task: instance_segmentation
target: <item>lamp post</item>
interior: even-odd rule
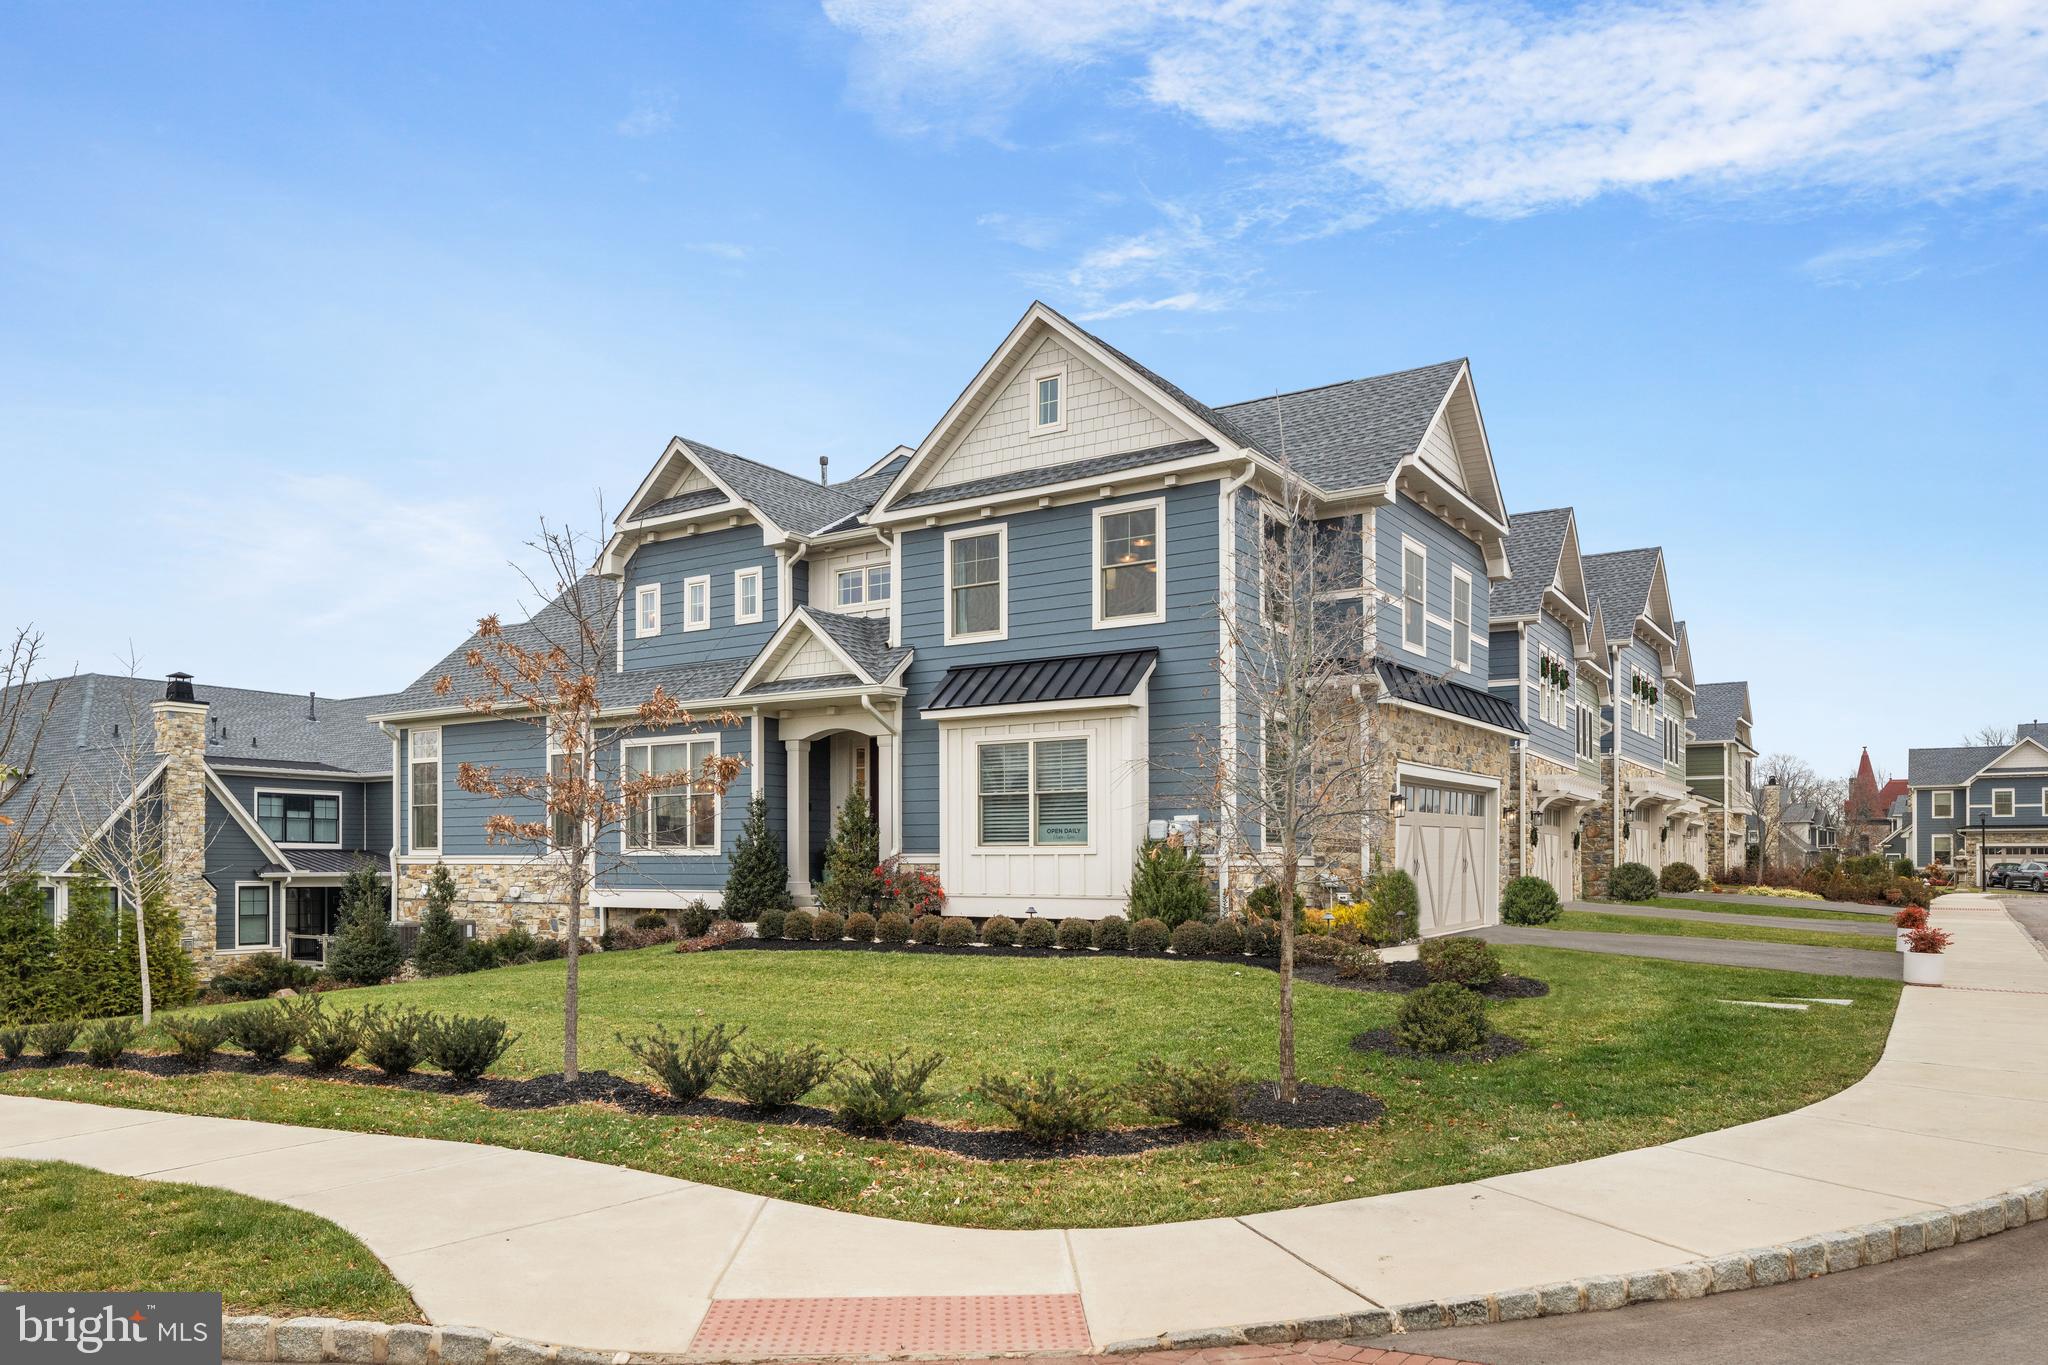
[[[1979,832],[1979,843],[1976,855],[1975,869],[1979,891],[1988,890],[1987,879],[1988,858],[1987,854],[1988,814],[1980,812],[1978,820]]]

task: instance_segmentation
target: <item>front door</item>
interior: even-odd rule
[[[1540,815],[1537,830],[1538,839],[1533,864],[1534,874],[1549,883],[1562,900],[1571,900],[1573,895],[1569,877],[1570,861],[1566,855],[1567,842],[1562,814],[1559,808],[1554,807]]]

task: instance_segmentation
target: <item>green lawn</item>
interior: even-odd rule
[[[1739,925],[1687,919],[1670,919],[1566,909],[1557,920],[1544,927],[1556,929],[1767,942],[1794,945],[1895,952],[1893,937],[1825,930],[1804,930],[1762,925]]]
[[[1352,1035],[1391,1023],[1400,997],[1304,984],[1297,992],[1302,1076],[1370,1091],[1389,1105],[1380,1125],[1315,1133],[1258,1128],[1145,1156],[985,1163],[820,1130],[702,1118],[647,1118],[592,1104],[529,1112],[494,1111],[472,1099],[292,1078],[215,1074],[177,1079],[26,1064],[0,1071],[4,1092],[506,1145],[573,1155],[826,1206],[929,1222],[989,1227],[1108,1226],[1244,1213],[1465,1180],[1601,1155],[1784,1112],[1835,1092],[1863,1075],[1880,1052],[1900,989],[1897,983],[1689,965],[1546,949],[1505,949],[1510,969],[1550,981],[1549,997],[1495,1005],[1494,1026],[1529,1041],[1530,1051],[1494,1064],[1455,1066],[1350,1051]],[[1056,960],[849,953],[675,952],[653,949],[585,960],[584,1065],[639,1074],[612,1034],[722,1019],[765,1041],[819,1040],[837,1049],[868,1053],[910,1044],[946,1053],[930,1116],[969,1124],[1003,1124],[1003,1116],[968,1093],[982,1070],[1054,1066],[1117,1083],[1134,1076],[1148,1055],[1231,1058],[1253,1075],[1274,1076],[1275,974],[1248,965],[1088,956]],[[524,1035],[504,1070],[529,1075],[558,1067],[560,963],[332,996],[333,1005],[378,1001],[508,1015]],[[1851,997],[1857,1007],[1823,1012],[1737,1011],[1716,1002],[1762,994]]]
[[[0,1160],[0,1276],[15,1292],[219,1291],[228,1313],[356,1318],[398,1322],[422,1320],[409,1294],[356,1238],[324,1219],[274,1203],[216,1189],[114,1176],[66,1163]]]
[[[1672,908],[1741,914],[1866,923],[1882,922],[1878,916],[1851,911],[1809,907],[1795,900],[1779,900],[1769,905],[1677,897],[1658,897],[1640,904],[1661,908]]]

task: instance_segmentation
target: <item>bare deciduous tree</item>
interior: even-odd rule
[[[1987,724],[1964,736],[1963,742],[1964,746],[2007,747],[2018,741],[2016,727]]]
[[[615,770],[598,751],[616,755],[626,737],[699,722],[738,725],[738,716],[695,717],[658,686],[639,704],[617,711],[606,708],[599,684],[611,666],[621,585],[586,573],[598,545],[570,529],[543,523],[531,546],[542,559],[541,577],[522,571],[529,588],[552,606],[533,617],[534,633],[525,640],[509,637],[495,616],[482,620],[464,662],[482,678],[482,688],[461,700],[469,711],[525,721],[541,732],[548,759],[544,772],[462,762],[455,780],[462,791],[539,810],[538,819],[494,811],[484,823],[491,842],[523,844],[553,862],[553,879],[566,908],[563,1073],[571,1084],[579,1077],[578,1046],[580,940],[584,915],[606,861],[604,848],[628,820],[699,819],[698,798],[718,799],[745,764],[738,757],[715,753],[697,767],[670,772]],[[455,693],[454,679],[445,675],[434,684],[440,696]],[[670,816],[671,803],[681,803],[680,816]]]
[[[16,629],[0,667],[0,882],[11,881],[36,867],[65,799],[64,782],[36,782],[39,755],[48,725],[69,680],[37,678],[43,661],[43,636],[31,626]]]

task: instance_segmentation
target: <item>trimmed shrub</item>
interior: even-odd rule
[[[845,937],[857,942],[873,942],[876,936],[878,922],[875,916],[865,911],[857,911],[847,916],[844,926]]]
[[[837,942],[845,936],[845,922],[839,914],[829,910],[819,910],[812,919],[811,932],[811,941],[822,942]]]
[[[1027,1139],[1045,1145],[1065,1144],[1099,1127],[1107,1099],[1100,1087],[1071,1074],[1063,1076],[1049,1070],[1018,1076],[983,1075],[978,1088],[983,1097],[1007,1112]]]
[[[1015,922],[1006,916],[995,915],[982,922],[980,936],[983,943],[992,947],[1014,947],[1019,939],[1019,929]]]
[[[1560,898],[1551,883],[1540,877],[1526,875],[1513,878],[1502,890],[1501,916],[1504,923],[1518,925],[1541,925],[1555,921],[1561,912]]]
[[[1384,980],[1387,975],[1387,968],[1376,949],[1363,945],[1345,945],[1333,960],[1336,977],[1345,980],[1364,980],[1375,981]]]
[[[884,860],[881,871],[885,896],[889,904],[913,921],[925,914],[943,916],[946,901],[946,894],[935,869],[927,865],[906,863],[899,856]]]
[[[1917,869],[1910,857],[1900,856],[1892,866],[1893,874],[1901,878],[1914,878],[1917,874]]]
[[[54,1063],[67,1053],[80,1032],[82,1025],[76,1020],[52,1020],[33,1027],[29,1032],[29,1047],[47,1063]]]
[[[1662,870],[1659,879],[1660,888],[1667,892],[1684,893],[1698,890],[1702,883],[1698,870],[1689,863],[1680,861],[1667,864]],[[1882,866],[1882,860],[1878,859],[1879,871]]]
[[[1207,952],[1210,940],[1209,926],[1200,920],[1186,920],[1172,927],[1169,941],[1171,949],[1175,954],[1183,956],[1196,956]]]
[[[110,1068],[118,1063],[122,1054],[137,1031],[138,1022],[132,1019],[105,1020],[84,1034],[83,1044],[89,1064],[98,1068]]]
[[[1097,949],[1105,951],[1127,951],[1130,945],[1130,923],[1123,915],[1110,915],[1096,921],[1092,927],[1093,944]]]
[[[0,1028],[0,1053],[10,1063],[18,1060],[27,1048],[30,1041],[30,1029],[23,1024]]]
[[[465,936],[453,916],[452,909],[458,890],[446,865],[436,864],[427,878],[425,907],[421,915],[419,931],[415,941],[413,958],[416,969],[421,976],[434,977],[455,974],[468,970]]]
[[[1128,896],[1130,918],[1155,918],[1170,927],[1187,921],[1204,919],[1215,912],[1215,894],[1201,857],[1175,836],[1165,840],[1148,840],[1139,852]]]
[[[1281,930],[1277,922],[1269,920],[1253,920],[1244,927],[1245,952],[1256,957],[1268,957],[1277,956],[1279,950]]]
[[[1164,952],[1169,946],[1169,930],[1167,925],[1159,919],[1147,917],[1136,920],[1129,925],[1128,936],[1130,950],[1137,952]]]
[[[940,943],[945,920],[942,916],[930,914],[916,916],[911,925],[911,940],[919,944],[930,945]]]
[[[1245,912],[1253,917],[1269,919],[1277,918],[1280,895],[1280,888],[1277,882],[1264,882],[1246,896],[1243,905]],[[1294,896],[1294,912],[1299,925],[1306,911],[1306,901],[1297,886]]]
[[[1052,921],[1036,916],[1026,917],[1020,927],[1019,942],[1024,948],[1047,949],[1055,947],[1058,932]]]
[[[1245,951],[1246,936],[1242,927],[1235,920],[1221,920],[1207,927],[1205,950],[1211,955],[1224,956],[1242,956]]]
[[[794,909],[787,912],[783,919],[782,936],[790,940],[808,940],[812,938],[813,918],[811,912],[801,909]]]
[[[273,1064],[283,1059],[297,1044],[305,1023],[301,1012],[281,1001],[226,1015],[228,1040],[264,1064]]]
[[[1173,1120],[1183,1126],[1202,1131],[1216,1131],[1236,1115],[1237,1092],[1244,1079],[1228,1061],[1218,1060],[1180,1064],[1154,1055],[1130,1087],[1131,1097],[1150,1113]]]
[[[1062,950],[1075,951],[1087,950],[1093,945],[1094,931],[1089,922],[1076,916],[1059,921],[1056,937],[1057,944]]]
[[[1475,989],[1497,982],[1503,974],[1504,968],[1495,950],[1483,940],[1459,937],[1427,939],[1419,946],[1418,957],[1431,982],[1451,982]]]
[[[430,1020],[414,1007],[404,1006],[393,1009],[371,1008],[362,1017],[360,1050],[364,1058],[391,1078],[411,1073],[425,1055],[424,1031]]]
[[[1629,902],[1642,902],[1655,898],[1658,888],[1657,877],[1646,864],[1638,862],[1626,862],[1615,867],[1609,878],[1608,892],[1611,899]]]
[[[937,940],[941,946],[954,947],[970,946],[978,940],[974,922],[964,917],[947,916],[942,919]]]
[[[388,889],[384,879],[371,868],[361,867],[349,873],[342,884],[341,930],[329,948],[325,970],[336,980],[363,986],[379,984],[394,975],[404,962],[404,953],[390,917]]]
[[[1407,994],[1399,1009],[1393,1031],[1400,1044],[1420,1052],[1439,1054],[1471,1051],[1483,1045],[1486,1034],[1485,1004],[1475,992],[1451,982],[1439,982]]]
[[[876,922],[875,937],[880,941],[887,944],[901,944],[909,941],[911,933],[911,923],[908,917],[901,912],[892,910],[884,913]]]
[[[744,1028],[730,1032],[722,1022],[703,1030],[693,1026],[687,1036],[672,1036],[664,1025],[652,1035],[631,1038],[618,1034],[618,1041],[657,1078],[665,1091],[678,1102],[687,1103],[700,1098],[716,1080],[736,1040],[746,1032]]]
[[[487,941],[488,950],[498,965],[514,965],[540,960],[540,940],[522,925],[515,924],[502,933]]]
[[[785,851],[770,829],[767,797],[757,794],[748,801],[745,820],[734,847],[733,858],[722,898],[723,912],[739,921],[755,921],[762,926],[760,937],[779,938],[781,930],[767,931],[768,913],[785,911],[792,907],[787,878],[787,865]]]
[[[210,988],[234,999],[258,999],[270,996],[283,988],[303,992],[311,988],[317,978],[318,972],[309,966],[291,962],[274,953],[260,953],[238,959],[211,979]]]
[[[207,1067],[223,1042],[227,1041],[230,1035],[229,1020],[218,1016],[196,1018],[170,1017],[159,1020],[159,1028],[172,1043],[182,1061],[196,1067]]]
[[[734,1046],[721,1072],[726,1084],[742,1096],[749,1106],[760,1112],[772,1112],[794,1103],[833,1075],[835,1064],[823,1048],[814,1042],[785,1048]]]
[[[639,931],[657,930],[668,927],[668,917],[661,912],[647,911],[635,916],[632,922],[632,928]]]
[[[717,916],[707,902],[700,898],[691,900],[680,912],[678,928],[684,937],[700,937],[708,931],[711,924]]]
[[[914,1059],[907,1048],[883,1058],[852,1060],[840,1083],[835,1110],[842,1123],[858,1132],[882,1132],[892,1128],[927,1098],[929,1080],[945,1060],[942,1054],[934,1052]]]
[[[769,907],[760,912],[756,921],[756,932],[758,937],[765,940],[782,938],[784,934],[786,911],[777,907]]]
[[[1355,946],[1328,935],[1307,935],[1297,934],[1294,939],[1294,957],[1299,962],[1313,962],[1332,963],[1344,955],[1347,950]]]
[[[498,1061],[519,1036],[509,1033],[506,1020],[493,1016],[428,1017],[421,1028],[421,1044],[425,1059],[462,1083],[473,1083]]]
[[[319,1005],[318,997],[313,997],[313,1007],[307,1014],[300,1038],[300,1044],[312,1069],[318,1073],[335,1070],[352,1058],[360,1045],[362,1025],[360,1014],[350,1010],[327,1011]]]
[[[1415,938],[1419,933],[1419,893],[1412,877],[1401,869],[1387,869],[1375,874],[1365,888],[1368,901],[1366,939],[1377,947],[1384,947]]]

